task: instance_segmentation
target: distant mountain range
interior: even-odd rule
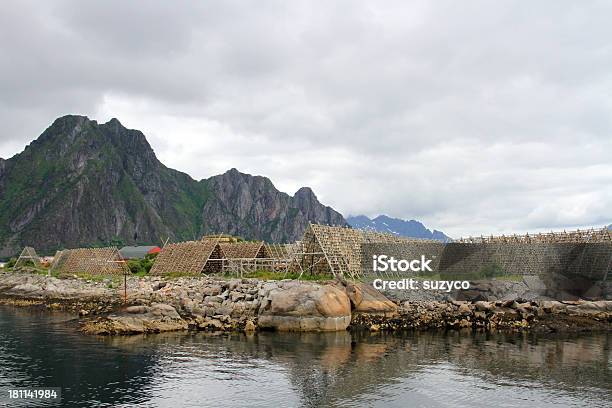
[[[102,125],[86,117],[70,115],[59,118],[22,152],[7,160],[0,159],[0,257],[16,255],[24,245],[34,246],[38,252],[48,253],[56,249],[95,245],[159,244],[168,237],[173,241],[198,239],[204,234],[225,233],[274,242],[290,242],[300,239],[309,222],[347,226],[341,213],[319,203],[311,188],[303,187],[292,196],[277,190],[268,178],[248,175],[232,169],[223,174],[197,181],[186,174],[166,167],[158,159],[141,131],[127,129],[115,118]]]
[[[432,239],[443,241],[448,241],[452,239],[442,232],[437,230],[429,230],[420,222],[413,220],[405,220],[396,218],[392,218],[385,215],[380,215],[373,219],[363,215],[357,216],[350,216],[346,219],[349,225],[355,228],[365,229],[375,231],[394,234],[405,237]]]

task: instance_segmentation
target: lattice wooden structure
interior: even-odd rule
[[[362,256],[361,245],[368,243],[400,243],[423,242],[427,240],[405,238],[396,235],[337,226],[328,226],[310,223],[302,240],[302,251],[300,255],[299,266],[302,272],[308,272],[312,274],[331,274],[335,276],[349,277],[355,279],[360,277],[362,273]]]
[[[297,242],[289,244],[270,244],[268,243],[264,244],[265,256],[267,258],[275,259],[280,260],[291,260],[295,258],[295,254],[298,253],[301,248],[301,241],[297,241]]]
[[[265,249],[263,240],[258,242],[248,242],[226,243],[219,243],[223,258],[228,259],[244,259],[265,258]]]
[[[60,275],[76,275],[80,274],[103,275],[123,275],[129,273],[129,269],[116,247],[107,247],[103,248],[84,248],[70,249],[57,252],[50,272],[59,272]]]
[[[42,266],[41,258],[37,254],[33,247],[25,246],[14,265],[16,267],[25,265],[29,261],[33,263],[34,267],[38,267]]]
[[[462,243],[608,243],[612,242],[612,232],[606,227],[603,228],[568,231],[542,233],[519,235],[484,236],[461,238],[453,242]]]
[[[205,272],[206,265],[213,270],[213,265],[207,265],[211,258],[216,259],[220,257],[220,250],[218,237],[207,237],[199,241],[191,241],[169,244],[163,247],[156,259],[150,272],[153,275],[162,275],[172,273],[181,273],[197,275]]]
[[[214,273],[220,273],[239,276],[244,276],[244,274],[263,270],[277,272],[287,273],[292,265],[295,265],[295,254],[296,252],[294,244],[267,244],[263,242],[237,242],[233,243],[221,243],[219,246],[221,250],[219,258],[210,260],[217,267]]]

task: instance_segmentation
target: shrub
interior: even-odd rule
[[[144,259],[132,259],[127,262],[128,266],[132,274],[138,274],[142,276],[149,273],[154,263],[155,257],[156,259],[157,254],[147,254]]]
[[[144,269],[142,265],[141,260],[137,259],[131,259],[127,261],[128,268],[129,268],[131,273],[136,274],[141,272],[145,270]]]

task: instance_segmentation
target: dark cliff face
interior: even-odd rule
[[[31,245],[45,253],[59,248],[89,245],[159,243],[164,239],[181,240],[198,238],[202,233],[217,232],[236,233],[250,239],[293,240],[300,237],[308,221],[344,224],[343,216],[317,202],[315,197],[293,198],[276,190],[269,179],[242,174],[235,170],[198,182],[185,174],[165,167],[156,157],[142,132],[126,129],[116,118],[102,125],[83,116],[66,116],[58,119],[22,152],[7,160],[0,159],[0,256],[14,255],[23,245]]]
[[[302,188],[292,197],[285,193],[278,191],[269,179],[259,176],[253,176],[241,173],[234,168],[223,174],[206,179],[211,194],[211,198],[204,207],[203,212],[205,233],[221,232],[260,239],[275,242],[290,242],[300,239],[309,222],[322,223],[333,225],[347,225],[342,215],[330,208],[320,204],[310,189]]]

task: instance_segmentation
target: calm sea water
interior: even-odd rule
[[[348,332],[325,334],[283,334],[267,333],[247,336],[238,334],[171,333],[145,336],[93,337],[79,334],[71,315],[0,306],[0,391],[5,393],[8,387],[63,387],[63,406],[144,406],[177,407],[260,406],[273,407],[296,406],[499,407],[552,407],[565,406],[612,407],[612,369],[611,334],[572,336],[496,335],[461,333],[414,333],[403,335],[352,335]],[[30,401],[21,406],[34,406]]]

